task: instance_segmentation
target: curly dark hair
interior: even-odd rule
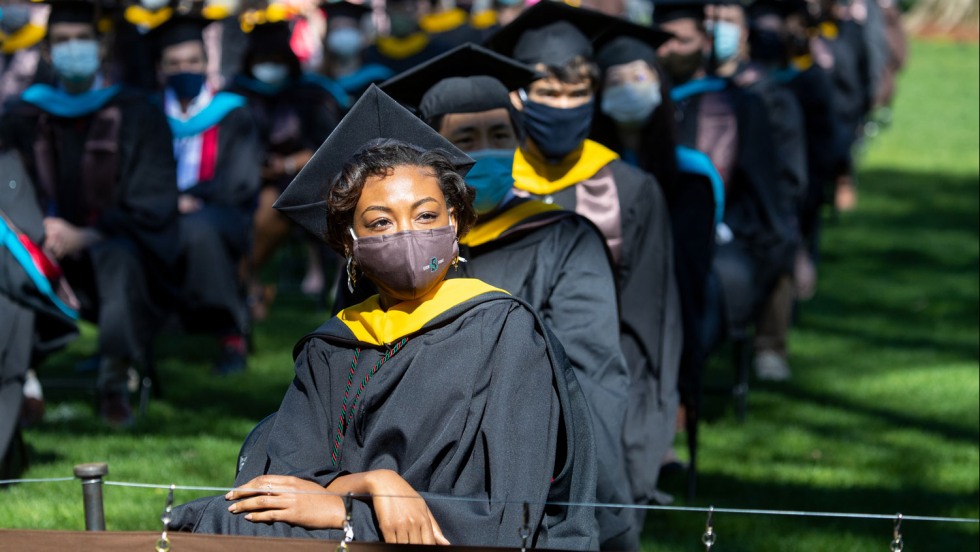
[[[352,246],[352,239],[348,230],[352,225],[355,208],[367,179],[371,177],[390,176],[396,167],[409,166],[431,169],[433,177],[437,178],[448,205],[456,219],[457,237],[463,237],[475,223],[477,217],[473,204],[476,190],[467,186],[444,151],[437,149],[427,151],[412,145],[392,139],[378,139],[366,145],[346,162],[342,170],[332,183],[326,195],[327,217],[326,241],[336,252],[346,255]]]

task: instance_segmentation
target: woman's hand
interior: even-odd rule
[[[253,479],[240,488],[229,492],[224,496],[228,500],[239,500],[227,509],[234,514],[245,514],[245,519],[254,522],[270,522],[279,521],[312,529],[340,528],[344,517],[343,503],[339,497],[325,494],[326,490],[318,483],[289,476],[265,475]]]
[[[375,470],[363,474],[373,502],[374,510],[380,525],[385,542],[405,544],[437,544],[446,545],[450,544],[426,504],[425,500],[396,472],[389,470]]]

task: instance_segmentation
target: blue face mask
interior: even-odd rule
[[[328,34],[327,39],[327,48],[330,53],[344,59],[349,59],[358,55],[361,51],[363,42],[361,34],[357,29],[347,27],[338,29]]]
[[[100,65],[98,41],[90,39],[82,39],[80,40],[72,40],[53,45],[51,49],[51,56],[52,64],[59,77],[68,81],[84,81],[94,76]]]
[[[591,128],[595,100],[591,99],[583,105],[572,108],[557,108],[526,99],[523,104],[523,123],[527,136],[532,139],[540,152],[550,161],[559,162],[580,146],[588,136]]]
[[[714,44],[714,50],[717,61],[721,63],[727,62],[733,58],[738,54],[741,38],[741,27],[733,23],[725,21],[716,21],[713,28]]]
[[[486,149],[466,153],[477,162],[467,174],[465,178],[466,183],[477,191],[474,203],[474,207],[478,214],[482,215],[493,211],[505,200],[512,190],[514,183],[512,172],[515,150]]]
[[[205,75],[197,73],[179,73],[166,76],[166,85],[173,90],[178,99],[183,100],[189,100],[195,98],[200,94],[205,82]]]

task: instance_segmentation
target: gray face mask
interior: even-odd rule
[[[406,301],[417,299],[428,293],[444,277],[446,269],[458,256],[458,242],[454,225],[428,230],[410,230],[378,236],[356,237],[351,228],[350,233],[354,237],[352,257],[354,262],[379,289],[399,300]]]

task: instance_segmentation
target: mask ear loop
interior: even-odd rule
[[[352,251],[348,251],[346,268],[347,276],[347,287],[350,293],[354,294],[354,289],[357,283],[356,266],[353,259],[353,255]],[[356,242],[357,238],[350,226],[349,231],[354,241]]]
[[[458,270],[458,266],[460,262],[465,263],[469,261],[457,253],[456,257],[454,259],[451,264],[454,270]],[[451,216],[449,224],[453,229],[455,236],[455,242],[457,246],[457,251],[459,244],[459,238]]]

